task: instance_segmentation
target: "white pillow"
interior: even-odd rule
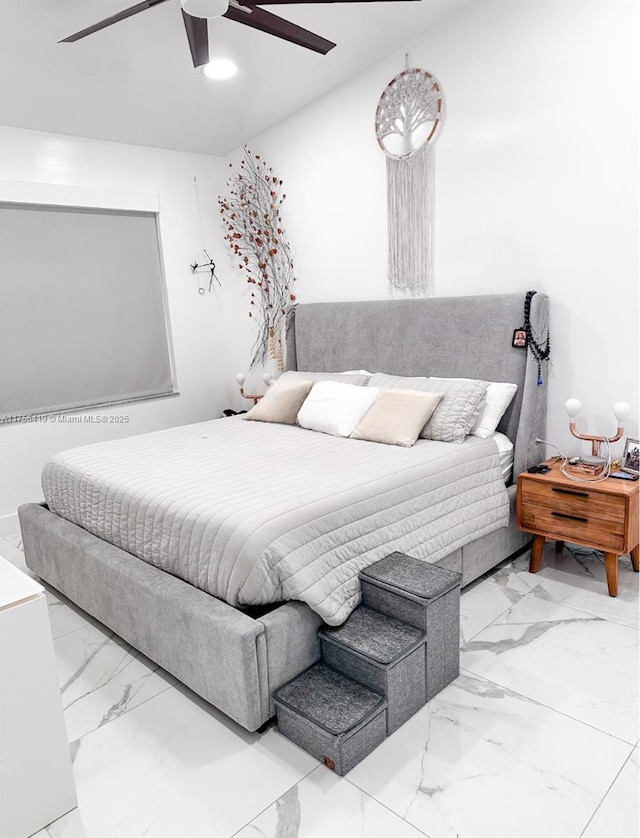
[[[325,380],[315,383],[298,413],[298,422],[301,427],[337,436],[348,437],[356,428],[379,394],[379,389],[374,387],[365,387]]]
[[[517,390],[517,385],[510,383],[488,382],[486,403],[480,416],[472,429],[471,434],[485,439],[490,437],[496,430],[502,418],[514,397]]]
[[[356,374],[369,376],[373,375],[372,373],[367,370],[361,369],[359,370],[350,370],[339,373],[341,375],[345,375]]]
[[[489,438],[496,430],[503,416],[510,404],[517,390],[517,385],[512,383],[496,382],[481,382],[487,387],[485,403],[469,434],[485,439]],[[473,381],[472,379],[450,379],[448,380]],[[433,380],[447,380],[433,377]]]
[[[367,384],[370,374],[363,371],[355,371],[335,373],[327,373],[308,371],[289,370],[281,374],[277,381],[297,381],[306,380],[316,382],[326,380],[355,385],[365,386]]]

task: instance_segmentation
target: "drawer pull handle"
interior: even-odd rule
[[[558,512],[552,511],[552,516],[576,521],[584,523],[588,523],[588,518],[571,515]]]
[[[566,495],[574,496],[582,498],[588,498],[589,494],[586,492],[582,492],[573,490],[569,490],[560,488],[552,488],[552,491],[558,493]]]

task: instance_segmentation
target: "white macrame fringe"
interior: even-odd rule
[[[428,143],[415,155],[407,159],[395,159],[387,156],[388,248],[388,276],[390,296],[426,297],[433,295],[432,255],[433,154]]]

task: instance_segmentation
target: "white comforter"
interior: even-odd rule
[[[233,605],[250,605],[289,600],[303,600],[329,624],[339,625],[359,603],[358,570],[396,550],[433,562],[472,540],[508,524],[508,502],[494,441],[470,437],[461,445],[420,440],[412,449],[334,437],[299,428],[230,418],[197,424],[61,452],[45,465],[43,476],[44,495],[52,511],[132,554]]]

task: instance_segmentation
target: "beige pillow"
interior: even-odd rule
[[[352,438],[408,447],[412,447],[444,395],[440,393],[395,389],[393,390],[382,390],[374,403],[351,435]]]
[[[445,394],[420,435],[424,438],[446,442],[462,443],[471,430],[482,408],[486,395],[487,382],[465,379],[445,379],[400,377],[377,372],[369,380],[368,385],[382,388],[415,390],[421,392],[435,392]]]
[[[266,422],[289,424],[296,424],[298,412],[313,385],[313,381],[308,381],[277,382],[269,387],[266,393],[258,403],[244,415],[244,419]]]

